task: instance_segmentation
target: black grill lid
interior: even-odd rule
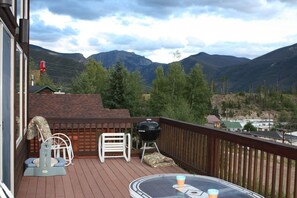
[[[147,121],[143,121],[138,124],[138,130],[160,130],[160,126],[158,122],[153,121],[150,119],[145,120]]]

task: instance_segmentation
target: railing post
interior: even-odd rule
[[[78,140],[78,135],[74,135],[72,140],[73,142],[72,141],[73,146],[73,150],[76,155],[79,151]]]
[[[207,175],[211,176],[215,176],[215,171],[216,155],[216,147],[215,140],[216,140],[214,136],[213,135],[209,135],[208,137],[207,150],[207,160],[208,158],[207,165],[208,163]]]

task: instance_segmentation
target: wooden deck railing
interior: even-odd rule
[[[121,132],[130,133],[133,141],[133,145],[132,146],[134,150],[138,149],[138,144],[136,144],[136,137],[137,139],[136,131],[136,127],[138,123],[145,120],[147,118],[140,118],[102,119],[87,119],[83,118],[81,119],[47,119],[48,122],[51,129],[52,133],[64,133],[69,136],[72,142],[75,156],[93,156],[98,155],[97,145],[99,136],[105,132]],[[39,142],[37,137],[30,141],[29,148],[29,155],[31,156],[38,155],[39,151]],[[152,119],[156,121],[160,121],[157,117]]]
[[[160,118],[162,130],[158,143],[160,150],[171,157],[189,171],[195,173],[208,175],[217,177],[244,187],[268,197],[272,197],[287,198],[292,197],[297,198],[297,173],[296,169],[297,151],[297,147],[268,141],[232,132],[228,132],[221,130],[217,130],[164,118]]]
[[[161,133],[157,142],[158,146],[162,153],[173,158],[178,164],[190,172],[207,175],[214,176],[239,185],[259,193],[267,197],[276,197],[297,198],[297,173],[296,169],[297,151],[297,147],[272,142],[231,132],[204,127],[165,118],[154,119],[160,122],[161,126]],[[80,156],[97,155],[97,143],[99,135],[104,132],[114,131],[118,131],[131,133],[134,141],[133,147],[137,150],[136,135],[135,125],[146,118],[128,118],[124,119],[48,119],[52,133],[61,132],[66,134],[71,138],[74,148],[75,155]],[[39,152],[39,145],[36,139],[30,142],[29,150],[30,156]]]

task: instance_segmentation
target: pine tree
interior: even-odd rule
[[[109,108],[114,109],[124,108],[129,110],[131,116],[139,116],[145,114],[144,104],[144,100],[142,100],[142,95],[144,92],[144,84],[139,72],[137,71],[129,73],[126,67],[122,63],[118,62],[109,70],[109,74],[108,87],[104,94],[104,101],[105,107]]]
[[[125,95],[124,97],[125,91],[125,78],[127,77],[128,73],[127,69],[125,69],[122,63],[118,62],[113,66],[112,66],[109,72],[110,72],[107,91],[105,92],[104,103],[108,108],[115,109],[125,108],[126,100]]]

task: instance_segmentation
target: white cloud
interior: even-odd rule
[[[70,5],[70,1],[62,0],[59,8],[54,2],[35,0],[30,3],[36,2],[31,10],[31,43],[49,49],[60,52],[74,52],[83,53],[86,57],[101,52],[113,50],[122,50],[131,51],[157,62],[167,63],[173,61],[173,54],[176,50],[180,51],[183,58],[202,51],[212,54],[230,55],[253,58],[278,48],[295,43],[297,36],[297,8],[288,1],[270,1],[262,0],[244,3],[233,3],[229,1],[201,1],[187,0],[188,4],[181,5],[179,1],[172,1],[170,5],[163,1],[153,1],[149,3],[145,1],[117,1],[115,10],[110,10],[114,5],[107,1],[95,1],[89,0],[84,4],[84,8],[90,5],[90,17],[86,9],[83,17],[77,15],[82,10],[66,8],[63,12],[63,5]],[[100,6],[98,16],[94,14],[94,6]],[[153,10],[160,13],[148,13]],[[121,11],[119,4],[123,3]]]

